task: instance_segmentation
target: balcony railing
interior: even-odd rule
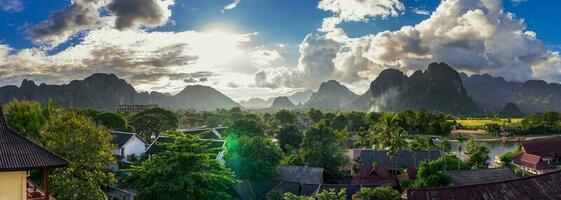
[[[26,187],[27,193],[27,200],[47,200],[46,196],[44,191],[40,189],[37,185],[28,179],[27,182],[27,189]],[[51,196],[50,196],[49,200],[57,200]]]

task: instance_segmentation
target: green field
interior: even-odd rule
[[[486,124],[508,125],[521,122],[524,119],[520,118],[506,119],[502,118],[504,119],[466,119],[456,120],[457,123],[462,125],[466,127],[479,127],[483,128]]]

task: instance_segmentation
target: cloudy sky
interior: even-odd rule
[[[316,89],[320,83],[332,79],[340,81],[357,93],[363,93],[380,71],[389,68],[397,68],[408,73],[425,68],[429,62],[445,62],[459,70],[468,73],[487,73],[515,81],[541,79],[551,82],[561,82],[561,15],[558,11],[561,1],[517,0],[258,0],[0,0],[0,85],[19,85],[23,79],[31,79],[39,83],[56,84],[66,83],[74,79],[82,79],[94,73],[113,73],[133,84],[137,90],[176,93],[187,85],[198,84],[209,85],[237,100],[284,95],[307,89]]]

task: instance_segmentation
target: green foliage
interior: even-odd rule
[[[45,122],[43,111],[39,102],[33,101],[25,101],[15,100],[3,106],[3,108],[7,122],[10,128],[24,136],[34,141],[38,142],[40,139],[39,133]]]
[[[399,132],[403,132],[404,130],[403,128],[399,126],[399,122],[397,116],[398,115],[386,113],[388,114],[383,114],[378,123],[374,125],[371,131],[375,133],[376,134],[376,138],[378,141],[380,148],[385,148],[390,146],[392,141],[392,133]]]
[[[333,181],[338,180],[342,176],[341,171],[341,167],[347,163],[348,161],[345,155],[346,149],[345,143],[347,138],[341,134],[337,134],[332,128],[327,126],[322,120],[315,126],[311,127],[305,132],[302,144],[300,150],[301,156],[307,166],[317,167],[321,167],[325,169],[325,176],[327,181]]]
[[[284,196],[284,200],[346,200],[346,189],[344,188],[339,191],[337,191],[334,189],[324,190],[319,193],[314,197],[315,196],[301,196],[295,195],[291,193],[285,193]]]
[[[348,119],[345,115],[341,114],[339,114],[331,121],[331,125],[333,129],[340,130],[346,129],[348,123]]]
[[[319,122],[323,117],[323,114],[321,110],[315,109],[311,108],[313,109],[310,109],[307,113],[307,117],[315,123]]]
[[[41,139],[40,140],[44,147],[54,152],[70,161],[70,165],[66,168],[55,169],[51,176],[50,190],[57,199],[107,199],[101,187],[108,184],[110,185],[115,182],[114,174],[104,172],[109,165],[115,163],[112,153],[113,149],[110,133],[104,128],[99,126],[88,118],[71,111],[57,110],[50,114],[49,118],[40,132]]]
[[[127,129],[129,128],[129,126],[127,120],[121,115],[117,113],[105,112],[107,113],[102,113],[95,116],[93,119],[97,122],[111,130],[120,131],[131,131]]]
[[[523,150],[519,149],[505,153],[504,154],[500,156],[500,159],[503,164],[507,164],[508,163],[515,157],[523,154],[524,153]]]
[[[466,154],[467,156],[468,162],[467,164],[473,168],[485,168],[486,166],[485,161],[488,159],[489,149],[483,145],[479,143],[476,143],[473,138],[472,138],[468,140],[468,142],[466,146],[467,150]]]
[[[140,165],[133,165],[130,171],[131,175],[126,181],[139,191],[135,199],[146,200],[158,199],[161,200],[192,199],[211,200],[227,199],[231,198],[228,192],[230,185],[236,182],[233,172],[221,165],[215,158],[217,153],[223,149],[209,147],[210,141],[204,140],[199,140],[200,136],[187,135],[179,133],[169,133],[174,142],[158,144],[164,151],[154,156]]]
[[[237,177],[241,179],[254,180],[268,180],[276,175],[276,167],[280,162],[283,157],[283,152],[272,140],[264,136],[260,136],[246,137],[247,136],[238,137],[234,135],[230,135],[227,139],[227,149],[225,157],[227,166],[236,172]]]
[[[285,124],[295,124],[297,121],[297,117],[295,113],[288,110],[283,109],[275,113],[274,117],[276,121],[282,125]]]
[[[353,111],[353,112],[347,114],[348,122],[347,127],[350,133],[351,132],[364,131],[368,130],[369,126],[368,122],[367,121],[365,113],[361,112],[357,112]]]
[[[290,124],[292,125],[288,125],[280,127],[277,134],[277,139],[279,143],[280,147],[284,152],[288,152],[291,150],[298,150],[303,137],[303,135],[300,131],[297,126]]]
[[[167,131],[171,131],[177,129],[178,125],[178,120],[176,115],[170,111],[160,108],[155,108],[138,113],[131,117],[131,124],[135,129],[139,133],[147,140],[149,140],[153,137],[157,136],[162,133]]]
[[[226,134],[226,135],[245,136],[263,136],[264,134],[264,125],[259,121],[255,119],[251,118],[243,118],[238,120],[237,120],[230,126],[225,130]]]
[[[544,113],[535,113],[530,115],[523,119],[518,127],[510,127],[515,133],[522,134],[561,134],[561,115],[557,112],[551,111]]]
[[[445,135],[449,133],[452,129],[454,123],[449,120],[451,117],[439,112],[430,112],[425,110],[421,110],[414,112],[410,110],[406,110],[399,114],[398,117],[400,122],[400,126],[405,129],[408,133],[413,134],[428,134]]]
[[[444,160],[442,158],[432,161],[428,160],[422,161],[418,167],[417,175],[417,179],[414,181],[413,186],[415,188],[438,187],[448,186],[451,181],[451,177],[443,172],[443,167],[445,162],[451,159]]]
[[[379,187],[373,188],[362,188],[359,192],[355,193],[352,197],[353,200],[397,200],[401,199],[400,194],[398,191],[387,185],[384,185]]]

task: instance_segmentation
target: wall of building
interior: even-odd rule
[[[142,140],[135,136],[136,137],[131,137],[131,138],[123,147],[125,150],[125,158],[129,156],[130,155],[140,156],[144,153],[146,149],[146,145]]]
[[[26,181],[27,171],[16,171],[14,172],[0,172],[0,200],[26,200],[27,198],[26,185]]]

